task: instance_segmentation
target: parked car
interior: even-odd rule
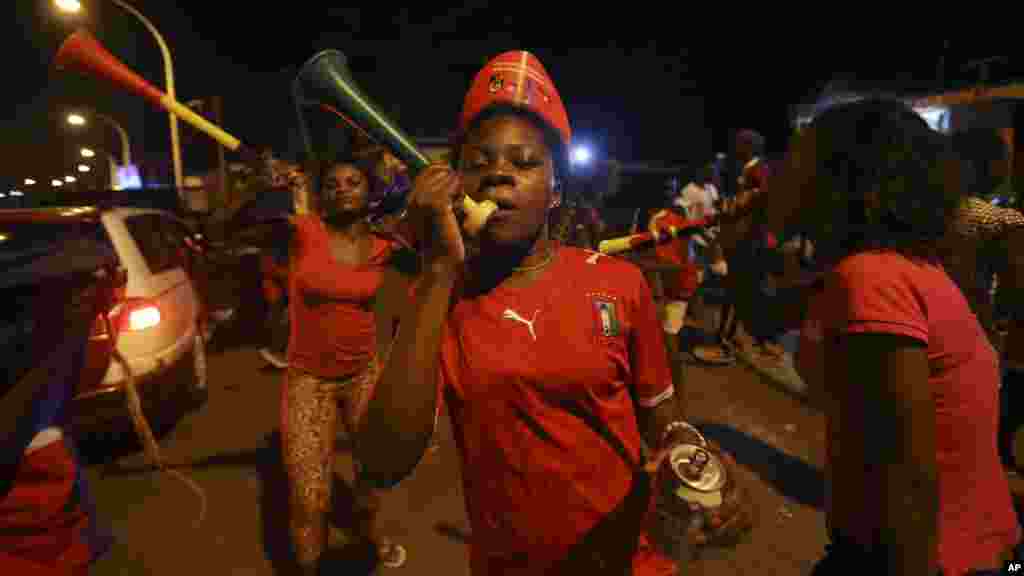
[[[73,230],[85,228],[112,246],[126,275],[124,297],[112,310],[109,317],[116,334],[116,348],[135,375],[144,407],[158,409],[165,400],[182,397],[184,391],[188,398],[203,400],[207,385],[206,346],[202,336],[200,299],[190,273],[196,257],[186,239],[194,233],[179,219],[166,211],[132,208],[62,207],[44,209],[0,210],[0,233],[45,248]],[[127,421],[124,399],[125,372],[120,363],[109,361],[111,335],[107,333],[106,323],[99,318],[89,342],[89,350],[73,403],[73,422],[79,432],[88,436],[115,429]]]

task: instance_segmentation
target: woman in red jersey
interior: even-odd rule
[[[457,144],[457,171],[437,163],[418,175],[409,203],[409,216],[424,244],[421,275],[356,440],[364,471],[380,485],[393,485],[409,474],[425,453],[442,401],[446,403],[456,439],[471,524],[470,561],[473,576],[596,573],[592,566],[617,566],[638,575],[676,574],[675,564],[652,549],[640,525],[650,501],[640,497],[641,439],[656,450],[691,437],[677,410],[655,304],[640,269],[622,260],[560,245],[549,238],[548,211],[557,204],[568,160],[569,122],[559,96],[541,63],[530,53],[517,50],[497,56],[477,76],[465,100]],[[463,243],[457,209],[464,194],[499,206],[474,243]],[[720,516],[708,519],[708,537],[729,533],[745,523],[728,503]],[[590,573],[566,558],[579,558],[583,541],[600,541],[600,546],[581,553],[593,561]],[[613,539],[590,538],[605,532],[617,534]],[[624,503],[639,503],[640,515]]]
[[[291,531],[297,560],[306,573],[315,574],[326,542],[326,516],[331,502],[333,478],[333,457],[339,413],[351,439],[363,415],[379,370],[377,351],[377,323],[371,306],[394,246],[391,242],[371,233],[367,220],[369,195],[368,172],[350,163],[325,163],[318,177],[321,213],[293,217],[293,252],[289,291],[291,331],[282,407],[283,452],[291,489]],[[365,480],[357,460],[355,492],[360,512],[360,535],[375,544],[381,564],[395,568],[404,562],[405,550],[378,535],[375,520],[381,496]]]
[[[755,210],[762,224],[777,232],[802,230],[814,241],[823,271],[814,283],[789,296],[794,313],[785,316],[802,322],[798,368],[823,405],[826,416],[827,491],[826,508],[831,545],[814,572],[822,576],[855,570],[862,573],[900,575],[942,574],[946,576],[997,573],[1012,556],[1021,536],[997,448],[999,360],[966,300],[941,265],[941,242],[960,199],[958,165],[952,161],[947,141],[901,103],[869,100],[830,109],[821,114],[793,145],[780,174]]]

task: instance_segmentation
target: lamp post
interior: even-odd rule
[[[96,112],[91,112],[92,115],[114,128],[118,133],[121,141],[122,151],[122,165],[127,165],[131,164],[130,144],[127,132],[116,120],[106,115]],[[83,126],[87,124],[87,117],[77,113],[68,114],[67,121],[69,125],[76,126]]]
[[[139,20],[155,39],[163,56],[166,88],[166,92],[171,98],[176,100],[172,59],[170,51],[163,37],[152,23],[139,11],[122,0],[109,0]],[[172,160],[175,186],[180,196],[182,189],[183,174],[177,116],[169,112]],[[79,12],[83,9],[79,0],[55,0],[55,4],[58,9],[65,12],[74,13]]]

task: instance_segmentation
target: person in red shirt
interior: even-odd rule
[[[665,318],[663,322],[663,330],[674,338],[678,337],[684,325],[689,301],[694,295],[699,285],[700,277],[700,269],[691,250],[691,237],[681,236],[655,246],[655,254],[658,262],[679,266],[681,270],[669,278],[664,287],[664,298]],[[688,219],[687,211],[689,207],[681,195],[673,199],[673,204],[670,208],[657,212],[648,222],[648,229],[651,234],[657,236],[664,230],[672,226],[683,227]]]
[[[621,520],[638,512],[628,507],[622,516],[610,513],[643,488],[641,442],[658,451],[690,436],[683,426],[671,426],[680,419],[653,298],[640,270],[628,262],[586,250],[562,246],[549,238],[548,211],[557,203],[568,162],[569,122],[558,94],[540,62],[528,51],[501,53],[477,75],[465,100],[456,150],[458,171],[445,164],[433,164],[417,177],[409,203],[409,217],[423,243],[422,269],[356,441],[365,473],[380,486],[392,486],[410,474],[425,453],[443,402],[447,406],[459,453],[472,535],[469,548],[471,573],[475,576],[557,575],[581,573],[568,557],[579,558],[581,537],[607,530],[616,533],[615,541],[585,551],[640,576],[677,574],[675,563],[655,551],[640,526]],[[477,238],[464,242],[460,229],[462,195],[499,206]],[[727,504],[720,516],[708,520],[707,536],[730,533],[743,523]]]
[[[941,241],[958,207],[960,179],[946,141],[903,103],[868,100],[832,108],[819,115],[789,151],[780,177],[773,180],[771,198],[754,211],[769,230],[804,230],[814,241],[822,271],[812,283],[788,294],[789,319],[802,328],[797,367],[826,413],[827,522],[832,543],[814,573],[820,575],[846,573],[851,567],[864,574],[934,574],[938,568],[947,576],[993,573],[1002,570],[1022,537],[997,449],[999,360],[961,291],[941,266]]]
[[[369,173],[354,164],[325,162],[317,180],[320,192],[317,205],[323,207],[322,214],[310,214],[293,217],[292,259],[289,292],[291,334],[288,349],[288,365],[282,397],[282,430],[283,450],[291,491],[291,530],[297,560],[304,572],[315,575],[325,546],[327,513],[331,502],[333,480],[333,458],[339,410],[344,427],[352,439],[363,416],[380,368],[377,352],[377,324],[371,304],[380,285],[383,271],[395,247],[393,242],[370,232],[368,221]],[[380,563],[392,568],[403,564],[406,550],[379,535],[375,521],[381,495],[365,480],[357,458],[355,490],[362,535],[376,546]]]

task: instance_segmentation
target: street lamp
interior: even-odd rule
[[[95,152],[92,150],[88,148],[82,148],[80,152],[81,156],[84,158],[92,158],[95,156]]]
[[[11,190],[9,194],[12,197],[19,197],[24,196],[22,192],[18,190]]]
[[[121,140],[122,152],[122,161],[125,166],[131,164],[130,144],[127,132],[117,121],[110,117],[100,113],[92,112],[92,114],[112,127],[117,131]],[[79,127],[87,124],[87,120],[85,116],[77,113],[72,113],[67,116],[67,121],[70,125]]]
[[[572,150],[571,163],[577,165],[585,165],[589,163],[592,155],[590,150],[583,146],[577,146]]]
[[[87,173],[91,171],[91,170],[90,166],[83,164],[79,164],[77,168],[77,170],[81,173]]]
[[[51,186],[54,187],[60,187],[64,184],[61,180],[57,179],[53,179],[52,181],[51,179]]]
[[[24,181],[24,185],[29,186],[35,185],[36,181],[30,178],[26,178]]]
[[[64,177],[64,181],[68,183],[73,183],[77,180],[74,176],[68,175]]]
[[[80,12],[82,8],[81,3],[77,0],[56,0],[55,5],[56,3],[57,8],[63,11],[71,13],[76,13]]]
[[[155,39],[161,51],[164,63],[166,92],[172,100],[176,100],[172,58],[167,44],[155,26],[143,15],[133,7],[122,0],[109,0],[131,14],[143,24]],[[169,113],[172,159],[174,173],[175,185],[181,195],[182,191],[183,174],[177,117],[173,113]],[[77,13],[83,10],[78,0],[55,0],[55,5],[59,10],[70,13]]]

